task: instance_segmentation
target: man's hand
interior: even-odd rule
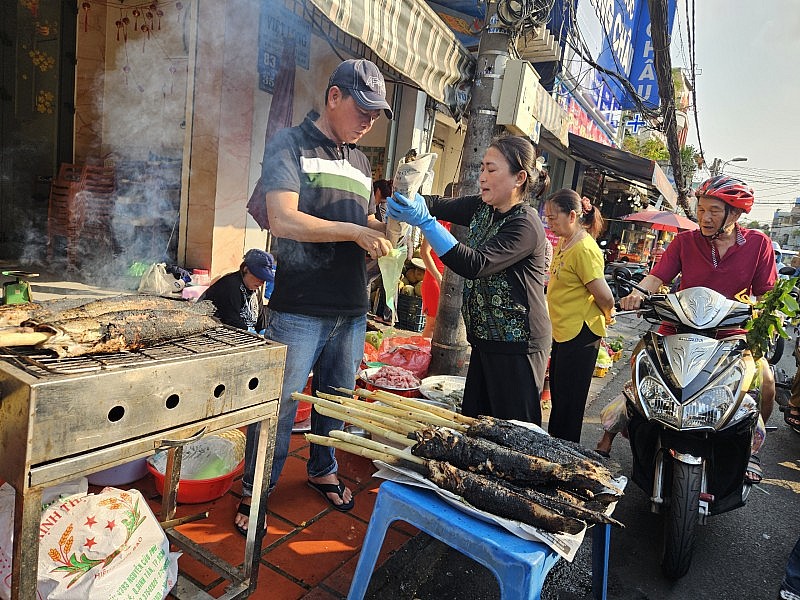
[[[431,216],[426,204],[425,200],[420,194],[416,194],[415,199],[409,199],[396,191],[391,197],[387,199],[387,215],[395,220],[407,223],[424,229],[434,223],[435,219]]]
[[[642,303],[643,297],[641,293],[635,290],[630,294],[620,299],[619,302],[620,308],[623,310],[635,310],[639,309]]]
[[[393,248],[391,242],[381,233],[367,227],[360,227],[354,241],[369,254],[370,258],[376,259],[389,253]]]

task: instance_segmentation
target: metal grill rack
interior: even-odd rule
[[[246,598],[255,590],[263,531],[266,497],[273,451],[286,348],[249,333],[224,326],[194,336],[173,340],[140,351],[65,358],[38,349],[0,348],[0,476],[15,488],[15,500],[12,599],[35,599],[41,496],[46,487],[145,457],[160,448],[169,448],[172,472],[167,474],[161,517],[165,523],[173,518],[182,446],[192,438],[258,422],[262,423],[252,504],[258,516],[245,545],[244,566],[240,569],[228,564],[171,528],[166,530],[171,542],[232,582],[222,599]],[[212,598],[180,574],[172,595],[177,598]]]

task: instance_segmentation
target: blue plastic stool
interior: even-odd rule
[[[500,586],[501,597],[510,600],[539,600],[545,576],[560,557],[545,544],[520,538],[502,528],[471,516],[451,506],[431,490],[385,481],[380,487],[347,600],[361,600],[365,594],[388,527],[395,519],[407,522],[484,565],[494,573]],[[593,589],[595,598],[605,600],[607,572],[608,545],[610,538],[609,526],[595,527],[593,551]],[[603,586],[600,596],[598,586]]]
[[[407,522],[486,566],[495,574],[499,584],[502,598],[513,600],[539,600],[545,576],[559,558],[558,554],[542,543],[522,539],[500,527],[473,517],[451,506],[432,491],[417,487],[386,481],[381,485],[348,596],[348,600],[361,600],[365,594],[387,529],[394,520],[401,520]],[[592,588],[594,600],[606,600],[610,533],[610,525],[593,526],[592,567]]]

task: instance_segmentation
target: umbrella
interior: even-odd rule
[[[639,222],[650,224],[651,229],[675,232],[679,230],[691,230],[698,229],[699,225],[695,222],[687,218],[668,211],[643,211],[623,216],[621,220]]]

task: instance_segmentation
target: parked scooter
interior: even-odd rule
[[[628,281],[645,295],[639,314],[650,322],[671,324],[677,332],[669,336],[647,331],[634,350],[632,360],[632,380],[625,388],[629,439],[633,457],[633,481],[650,495],[651,510],[664,516],[662,567],[665,576],[676,579],[685,575],[690,568],[698,524],[705,524],[709,516],[732,510],[745,505],[751,486],[743,482],[758,416],[757,401],[748,392],[756,368],[743,333],[717,339],[726,330],[738,330],[752,315],[751,305],[731,300],[710,289],[699,287],[666,294],[651,294]]]

